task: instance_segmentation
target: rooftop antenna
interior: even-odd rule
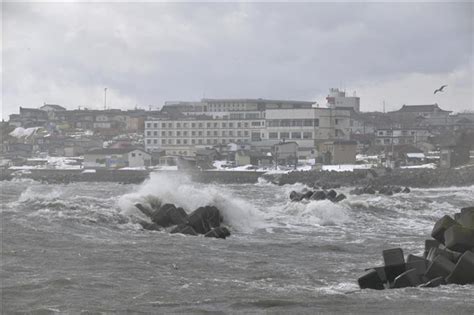
[[[104,88],[104,110],[106,110],[106,106],[107,96],[106,98],[107,92],[107,88]]]

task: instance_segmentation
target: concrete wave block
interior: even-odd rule
[[[453,271],[455,267],[454,263],[444,256],[440,255],[438,255],[430,264],[425,274],[426,278],[429,280],[431,280],[438,277],[446,277]]]
[[[456,221],[462,226],[467,228],[474,229],[474,207],[470,207],[466,208],[461,208],[461,213],[457,216]]]
[[[474,248],[474,229],[470,229],[459,225],[453,225],[445,231],[444,235],[446,247],[451,250],[459,252],[464,252],[473,248]]]
[[[371,270],[365,274],[358,279],[358,283],[360,288],[363,289],[368,289],[383,290],[384,288],[384,284],[382,280],[381,280],[377,271],[375,270]]]
[[[401,274],[395,278],[392,288],[397,288],[412,287],[420,285],[422,283],[419,275],[416,269],[409,269]]]
[[[420,276],[424,275],[426,272],[429,262],[427,259],[410,254],[407,257],[406,268],[407,270],[414,269],[415,269],[417,274]]]
[[[445,278],[441,276],[439,277],[437,277],[419,286],[422,287],[429,288],[438,287],[438,286],[446,284]]]
[[[460,225],[456,221],[449,216],[445,215],[440,219],[436,222],[431,233],[431,236],[435,239],[444,244],[445,243],[444,236],[444,232],[453,225]]]
[[[474,253],[470,251],[466,251],[460,258],[455,266],[454,270],[450,273],[446,279],[447,283],[452,283],[464,285],[470,283],[474,283]]]
[[[428,254],[432,247],[433,248],[438,248],[441,243],[437,240],[433,239],[429,239],[425,240],[425,245],[424,258],[427,258]]]

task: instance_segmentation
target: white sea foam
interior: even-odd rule
[[[190,178],[183,175],[155,174],[151,174],[150,179],[138,187],[137,191],[122,196],[118,201],[118,206],[125,215],[137,215],[139,212],[134,205],[137,203],[143,203],[150,202],[150,198],[155,198],[162,203],[171,203],[183,208],[189,213],[200,206],[213,205],[220,209],[224,219],[224,223],[240,230],[251,230],[257,228],[263,227],[264,223],[263,217],[260,211],[250,203],[233,195],[222,186],[208,185],[193,183]]]

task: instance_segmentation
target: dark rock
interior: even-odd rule
[[[311,200],[322,200],[326,199],[326,195],[324,191],[316,191],[316,193],[315,191],[311,197]]]
[[[334,200],[336,198],[337,194],[338,193],[334,190],[330,190],[326,195],[326,198],[330,200]]]
[[[462,285],[470,283],[474,283],[474,253],[470,251],[466,251],[460,258],[455,266],[453,271],[450,273],[446,279],[446,282],[449,283],[461,284]]]
[[[445,244],[447,248],[459,252],[463,252],[469,250],[474,247],[474,229],[469,229],[459,225],[453,225],[447,229],[444,234]]]
[[[164,204],[164,205],[160,207],[160,208],[153,212],[151,218],[153,222],[163,227],[167,227],[173,224],[169,215],[169,213],[177,211],[175,205],[171,204]]]
[[[194,236],[198,235],[196,232],[191,226],[182,224],[184,225],[179,225],[173,229],[170,233],[174,234],[177,233],[188,235],[192,235]]]
[[[337,197],[332,201],[336,202],[339,202],[347,198],[344,194],[340,193],[342,194],[338,194]]]
[[[211,230],[204,235],[206,237],[212,237],[225,239],[226,237],[230,236],[230,231],[225,227],[216,227]]]
[[[219,211],[216,207],[212,206],[204,206],[206,207],[201,207],[197,209],[188,216],[188,224],[193,227],[196,232],[200,234],[205,234],[213,228],[218,227],[222,221],[222,217]]]
[[[177,208],[172,208],[169,210],[167,214],[171,221],[172,225],[176,225],[185,224],[188,222],[187,217],[188,217],[187,214],[183,208],[179,207]]]
[[[411,191],[409,187],[405,187],[402,191],[402,193],[410,193]]]
[[[135,204],[135,207],[139,209],[142,213],[146,215],[146,216],[151,218],[153,212],[154,211],[150,209],[150,208],[143,205],[139,203]]]
[[[302,197],[304,199],[310,199],[313,193],[313,191],[309,191],[305,193]]]
[[[396,187],[394,187],[392,191],[395,193],[399,193],[402,192],[402,188],[398,186]]]
[[[439,277],[437,277],[419,286],[422,287],[429,288],[438,287],[438,286],[446,284],[445,277],[441,276]]]
[[[377,271],[375,270],[371,270],[359,278],[358,281],[359,287],[362,289],[370,289],[383,290],[384,286],[383,282],[380,278]]]
[[[397,276],[395,279],[392,287],[395,288],[413,287],[418,285],[421,284],[420,276],[417,271],[416,269],[410,269]]]
[[[375,194],[376,192],[374,188],[370,186],[366,188],[365,188],[363,192],[366,194]]]
[[[447,258],[441,255],[438,255],[430,264],[425,274],[426,277],[430,280],[441,276],[444,277],[448,276],[454,269],[455,265],[453,262],[452,262]]]
[[[138,223],[144,228],[142,229],[151,230],[159,231],[161,230],[160,226],[155,223],[151,223],[144,221],[139,221]]]
[[[453,225],[459,225],[458,223],[449,216],[445,215],[440,219],[436,222],[431,233],[431,236],[435,239],[444,244],[444,233],[447,229]]]
[[[292,191],[290,194],[290,200],[293,201],[301,201],[303,197],[302,195],[295,191]]]

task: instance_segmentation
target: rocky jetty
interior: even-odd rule
[[[134,205],[144,214],[151,219],[152,223],[145,221],[141,221],[140,223],[144,229],[153,230],[160,230],[168,227],[175,226],[170,233],[179,233],[189,235],[197,235],[201,234],[206,237],[225,238],[230,236],[230,231],[225,227],[221,225],[223,218],[219,210],[214,206],[208,206],[200,207],[188,215],[184,209],[173,204],[163,204],[156,202],[150,202],[149,206],[138,203]]]
[[[315,190],[313,191],[309,190],[301,192],[292,191],[289,197],[291,201],[300,202],[298,201],[307,200],[329,200],[333,202],[338,202],[343,200],[347,198],[346,197],[343,193],[338,193],[334,190],[332,189],[328,191],[324,190]]]
[[[418,256],[410,254],[405,258],[402,248],[387,249],[383,251],[384,266],[367,269],[367,273],[359,278],[358,282],[361,289],[391,289],[409,287],[434,287],[445,284],[474,284],[474,207],[461,208],[460,213],[456,213],[453,218],[447,215],[438,220],[434,226],[431,235],[433,239],[425,240],[425,250],[423,256]]]
[[[356,169],[353,171],[346,171],[342,172],[314,170],[310,171],[296,171],[285,174],[268,174],[261,176],[266,180],[278,185],[301,183],[310,187],[319,186],[317,187],[338,188],[337,186],[385,186],[390,185],[415,187],[419,188],[432,187],[466,186],[474,184],[474,166],[467,166],[460,169],[391,169],[387,168],[367,169]]]
[[[377,186],[367,185],[369,186],[362,187],[358,187],[350,191],[350,194],[356,195],[369,194],[376,194],[376,193],[389,196],[394,194],[401,193],[410,193],[411,191],[409,187],[401,188],[403,187],[397,186],[389,186],[391,185],[386,186],[376,187]]]

